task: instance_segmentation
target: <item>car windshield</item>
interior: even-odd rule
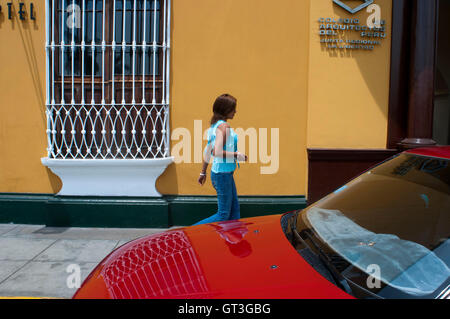
[[[432,298],[448,296],[450,271],[450,169],[448,160],[404,153],[368,171],[300,213],[301,219],[330,254],[337,254],[349,265],[341,270],[342,275],[351,282],[355,282],[380,297],[399,298]],[[366,274],[358,282],[358,273]]]

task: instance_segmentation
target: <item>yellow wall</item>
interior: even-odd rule
[[[307,146],[313,148],[386,148],[389,87],[390,61],[391,22],[392,0],[375,0],[381,9],[381,18],[386,20],[386,31],[387,37],[372,51],[327,49],[325,45],[320,43],[318,18],[358,18],[361,25],[365,24],[370,14],[364,9],[353,15],[333,4],[331,0],[311,1],[310,22],[310,36],[308,108],[308,129]],[[362,39],[356,31],[339,32],[338,38],[347,39]]]
[[[372,52],[353,52],[343,56],[334,56],[319,43],[317,18],[322,17],[341,17],[351,16],[333,4],[331,0],[283,0],[279,2],[256,0],[172,0],[171,79],[171,129],[184,128],[190,130],[193,144],[194,120],[202,120],[203,131],[208,129],[213,100],[226,91],[238,99],[237,115],[230,123],[233,128],[267,128],[270,137],[270,128],[279,128],[279,167],[276,174],[262,175],[260,169],[269,165],[259,162],[241,165],[235,176],[239,195],[306,195],[307,171],[306,147],[384,148],[386,143],[390,38],[384,39],[382,45]],[[2,66],[0,77],[0,145],[2,152],[0,159],[0,192],[56,193],[61,185],[59,179],[40,163],[40,158],[46,156],[45,82],[45,1],[25,1],[28,10],[30,2],[35,4],[36,21],[19,21],[16,15],[12,21],[8,20],[5,1],[0,2],[4,10],[0,17],[0,59]],[[198,163],[180,163],[171,165],[157,182],[157,189],[164,194],[215,194],[210,181],[203,187],[198,186],[197,179],[202,165]],[[391,0],[375,0],[381,7],[390,33]],[[191,159],[194,160],[194,145],[191,145]],[[171,140],[172,148],[181,140]],[[354,16],[359,17],[368,15],[365,11]],[[17,9],[19,0],[13,0]],[[246,153],[250,152],[247,141]]]
[[[0,192],[41,193],[54,193],[58,191],[61,185],[59,179],[40,163],[40,158],[45,157],[47,152],[45,102],[45,10],[44,1],[15,1],[1,1],[2,11],[0,15],[0,59],[1,63],[0,82]],[[13,20],[8,20],[7,2],[13,2],[13,12],[19,12],[19,2],[24,2],[26,6],[26,11],[29,12],[29,3],[33,3],[35,7],[36,21],[28,20],[20,21],[17,14],[13,15]]]
[[[306,127],[309,21],[309,1],[285,0],[279,2],[255,0],[187,0],[175,1],[173,6],[172,63],[172,99],[171,128],[185,127],[192,131],[195,119],[202,120],[204,129],[208,128],[214,100],[218,95],[227,92],[235,96],[238,101],[236,116],[230,123],[233,128],[253,128],[279,128],[279,172],[271,175],[260,175],[261,162],[243,164],[235,175],[239,194],[245,195],[270,194],[288,195],[305,193],[304,182],[306,171]],[[177,194],[215,194],[210,181],[203,187],[198,186],[197,180],[202,164],[182,163],[169,167],[156,186],[162,193]],[[180,142],[172,140],[172,146]]]

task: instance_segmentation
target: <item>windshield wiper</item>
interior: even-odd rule
[[[335,268],[331,259],[322,249],[315,241],[315,239],[311,236],[307,230],[303,230],[301,233],[306,235],[313,245],[318,254],[316,254],[312,248],[308,245],[296,228],[296,222],[299,215],[299,212],[297,212],[294,219],[295,223],[291,223],[291,231],[300,242],[315,255],[316,255],[334,279],[347,294],[353,295],[352,290],[349,285],[346,278]]]

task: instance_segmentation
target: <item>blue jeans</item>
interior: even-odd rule
[[[240,219],[240,211],[236,188],[233,176],[233,172],[225,173],[217,173],[211,172],[211,178],[212,184],[215,189],[217,193],[218,203],[218,209],[217,213],[193,225],[196,225],[222,221]]]

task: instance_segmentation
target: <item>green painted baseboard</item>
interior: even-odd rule
[[[217,198],[214,196],[166,196],[165,198],[169,204],[169,221],[171,225],[191,225],[213,214],[217,211]],[[241,218],[283,213],[291,210],[302,209],[306,207],[306,200],[304,196],[239,196],[240,209],[241,213]]]
[[[51,227],[110,227],[133,228],[165,228],[173,226],[188,226],[215,213],[217,208],[217,200],[215,196],[185,196],[167,195],[160,198],[103,197],[82,197],[58,196],[51,194],[33,194],[1,193],[0,198],[0,223],[28,224],[45,225]],[[283,213],[292,210],[306,208],[306,200],[304,196],[239,196],[241,218]]]

